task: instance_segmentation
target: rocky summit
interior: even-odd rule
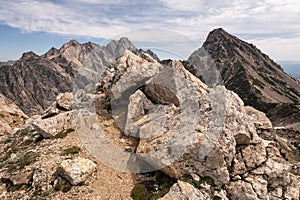
[[[1,128],[0,147],[0,199],[128,199],[139,200],[150,199],[173,200],[189,199],[258,200],[300,199],[299,131],[286,127],[274,127],[282,115],[282,124],[295,123],[279,113],[263,112],[268,106],[275,105],[279,111],[288,105],[296,109],[298,102],[292,100],[293,96],[297,97],[298,81],[286,75],[281,68],[255,47],[232,36],[220,28],[211,32],[202,48],[195,51],[187,61],[168,60],[162,61],[150,51],[137,50],[126,37],[103,46],[91,43],[81,44],[74,40],[65,44],[59,49],[52,48],[46,54],[39,56],[31,52],[24,54],[20,60],[0,67],[1,82],[0,115]],[[257,95],[255,100],[250,96]]]

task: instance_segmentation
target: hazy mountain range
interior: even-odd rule
[[[285,72],[291,75],[292,76],[294,76],[298,78],[299,80],[300,78],[300,61],[278,61],[279,64],[284,68]]]

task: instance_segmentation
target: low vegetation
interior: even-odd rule
[[[73,146],[64,150],[63,151],[61,154],[63,156],[67,155],[71,155],[78,154],[81,150],[81,148],[76,146]]]
[[[60,132],[54,136],[54,139],[62,138],[66,137],[69,133],[76,131],[75,130],[71,128],[64,130]]]

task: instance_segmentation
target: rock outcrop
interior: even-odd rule
[[[6,134],[12,131],[13,129],[18,127],[24,124],[26,119],[28,119],[28,116],[24,114],[22,110],[14,103],[9,99],[4,96],[0,93],[0,132],[1,134],[5,133]]]
[[[62,176],[68,180],[72,185],[77,185],[84,182],[88,177],[92,175],[92,174],[96,169],[96,164],[90,160],[83,158],[79,157],[75,159],[68,159],[61,162],[58,170],[61,175]]]
[[[300,113],[298,104],[300,100],[300,85],[298,81],[284,72],[280,65],[276,63],[252,44],[247,43],[219,28],[210,32],[202,47],[194,52],[188,59],[188,63],[185,64],[188,70],[198,77],[207,76],[207,72],[210,74],[216,74],[211,66],[207,68],[204,66],[214,65],[218,73],[221,77],[226,88],[235,92],[241,97],[246,104],[266,113],[267,115],[276,126],[280,126],[294,123],[298,121]],[[205,60],[201,59],[205,56]],[[209,84],[208,80],[205,84]]]
[[[208,179],[209,190],[192,190],[194,195],[201,195],[205,198],[213,198],[221,188],[224,189],[221,196],[230,199],[273,199],[280,198],[299,199],[300,176],[292,171],[292,164],[285,160],[275,142],[264,140],[257,134],[272,130],[272,125],[264,114],[250,107],[245,107],[243,102],[238,95],[222,86],[217,86],[210,88],[197,78],[186,70],[179,61],[172,61],[164,66],[154,61],[147,60],[128,52],[117,62],[113,72],[108,75],[103,86],[107,101],[111,102],[112,115],[115,119],[118,126],[125,134],[139,138],[139,142],[135,152],[153,166],[174,178],[179,179],[184,176],[195,174],[199,175],[201,180]],[[175,185],[165,199],[172,198],[175,192],[179,197],[186,195],[178,192],[180,185]]]
[[[204,192],[204,193],[197,189],[192,185],[190,184],[179,180],[178,182],[171,187],[169,192],[163,197],[158,200],[198,200],[198,199],[205,200],[209,200],[211,199],[209,195]]]

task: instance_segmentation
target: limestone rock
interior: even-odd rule
[[[167,194],[158,200],[199,200],[197,199],[205,200],[209,200],[211,199],[209,195],[208,194],[197,189],[192,185],[190,184],[179,180],[179,181],[172,186]]]
[[[251,117],[251,121],[255,124],[257,128],[262,129],[271,129],[273,127],[271,121],[266,117],[265,113],[261,112],[250,106],[245,106],[245,110],[247,114]]]
[[[43,119],[42,118],[34,119],[31,123],[37,126],[41,129],[54,136],[62,131],[69,129],[75,129],[75,124],[73,115],[72,111],[67,112],[61,113],[52,117],[47,118]]]
[[[263,143],[261,143],[254,145],[250,145],[242,149],[242,154],[244,161],[244,162],[248,169],[251,169],[256,168],[266,161],[267,157],[266,156],[266,151]]]
[[[67,93],[62,93],[57,96],[56,101],[58,107],[64,110],[70,111],[71,109],[72,111],[72,107],[74,103],[73,97],[72,93],[69,93],[65,92]]]
[[[256,200],[259,198],[253,189],[251,184],[247,182],[241,181],[234,181],[236,182],[231,182],[227,187],[226,189],[231,199],[240,200],[246,200],[244,199],[251,200]]]
[[[24,114],[22,110],[14,103],[10,100],[0,93],[0,132],[3,133],[8,133],[12,131],[15,128],[25,123],[25,120],[28,119],[28,116]]]
[[[60,163],[59,170],[60,175],[67,179],[72,185],[77,185],[84,182],[88,177],[92,175],[92,174],[96,169],[96,164],[90,160],[85,158],[77,157],[79,158],[69,159],[65,160]]]

